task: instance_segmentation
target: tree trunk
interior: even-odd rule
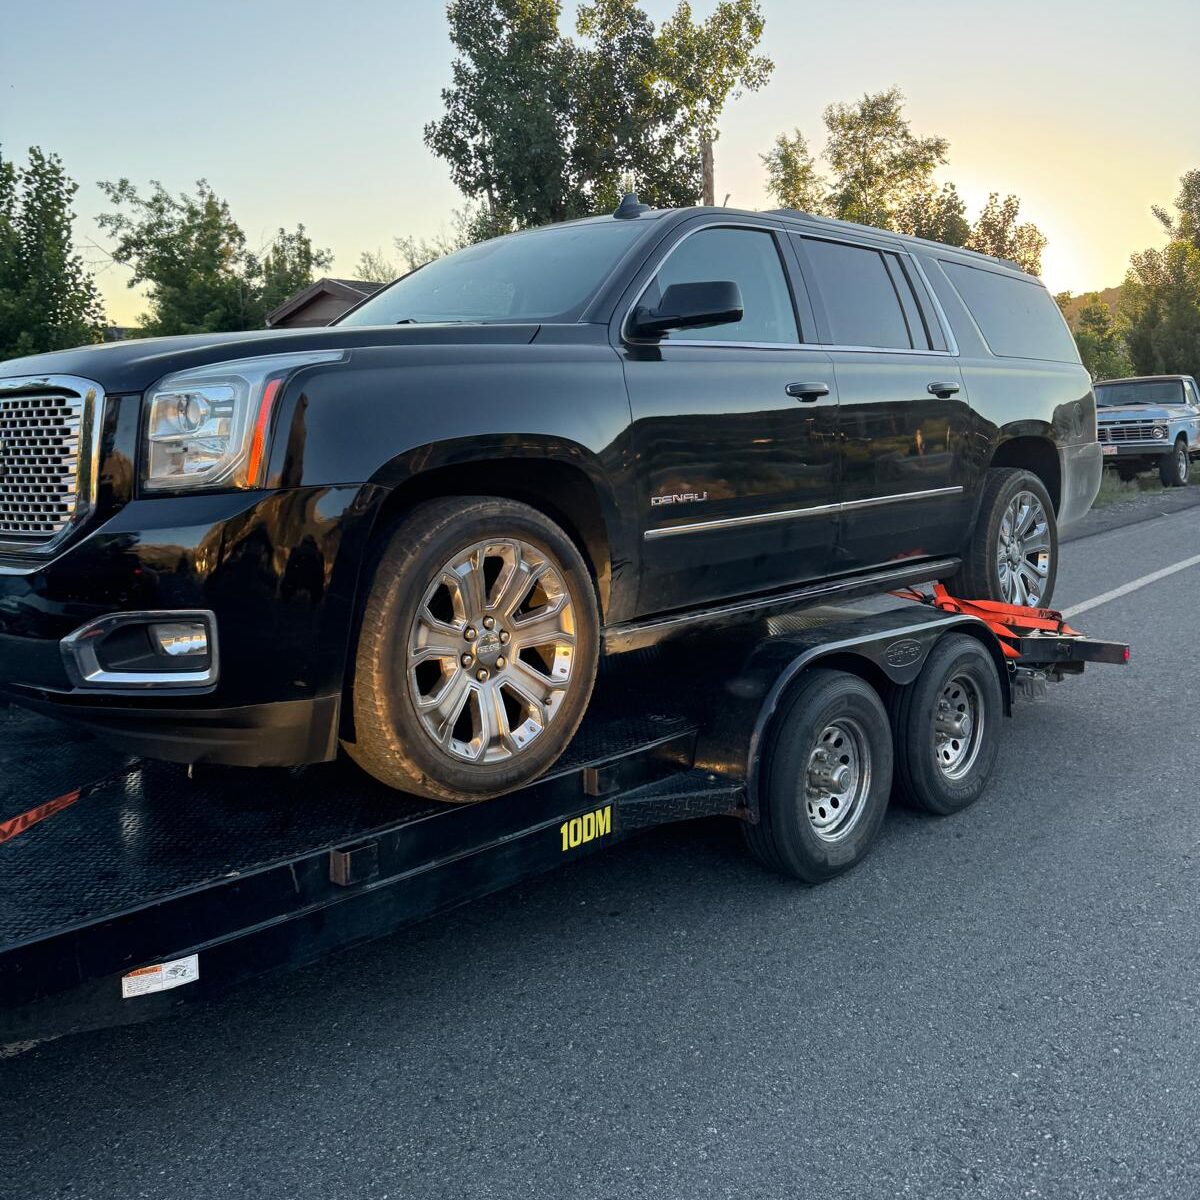
[[[702,203],[706,206],[715,206],[715,190],[713,148],[712,138],[704,136],[701,143],[702,173]]]

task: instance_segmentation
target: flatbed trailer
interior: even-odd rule
[[[837,735],[886,712],[897,785],[916,805],[942,812],[966,805],[960,777],[954,805],[924,793],[919,770],[928,734],[942,755],[966,754],[971,732],[944,698],[959,676],[932,680],[931,670],[965,648],[988,692],[993,669],[1001,709],[1091,662],[1125,662],[1127,647],[1085,639],[1048,619],[998,623],[985,611],[904,602],[879,612],[816,608],[622,655],[605,662],[589,712],[570,747],[550,773],[519,792],[477,805],[449,805],[391,793],[345,761],[296,771],[188,768],[126,757],[85,734],[12,708],[0,713],[0,1046],[146,1019],[269,972],[297,967],[518,882],[667,822],[722,815],[741,821],[751,848],[765,863],[812,883],[845,870],[865,854],[886,803],[892,762],[837,752]],[[978,795],[990,773],[980,708],[968,779]],[[851,821],[821,807],[822,796],[852,807],[861,794],[860,814]],[[825,696],[849,697],[846,717]],[[992,705],[988,739],[1001,715]]]

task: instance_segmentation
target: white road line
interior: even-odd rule
[[[1200,555],[1199,554],[1138,578],[1121,586],[1063,610],[1063,617],[1069,618],[1126,595],[1191,567],[1200,565]]]

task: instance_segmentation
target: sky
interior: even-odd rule
[[[253,247],[266,246],[276,229],[304,223],[316,245],[334,252],[333,274],[352,275],[362,249],[389,249],[395,235],[429,236],[447,228],[451,211],[462,203],[444,165],[422,145],[422,125],[439,115],[452,57],[441,0],[41,0],[0,0],[0,148],[19,160],[31,144],[57,152],[78,183],[76,235],[114,323],[130,324],[143,306],[125,267],[112,263],[94,217],[106,207],[96,182],[125,176],[143,188],[151,178],[178,192],[204,177],[229,204]],[[780,132],[798,126],[819,150],[824,105],[899,85],[915,134],[941,134],[950,140],[949,164],[940,177],[955,181],[974,213],[990,191],[1014,192],[1049,239],[1042,270],[1052,291],[1104,288],[1121,282],[1131,253],[1163,241],[1149,205],[1170,204],[1183,171],[1200,165],[1200,4],[1185,0],[1013,0],[991,5],[968,0],[844,0],[834,5],[761,0],[766,27],[761,49],[777,63],[769,85],[726,106],[716,150],[716,196],[742,208],[770,207],[759,156]],[[643,0],[656,20],[673,11],[675,0]],[[716,0],[692,0],[696,17],[710,13]],[[566,0],[564,24],[573,24],[574,1]]]

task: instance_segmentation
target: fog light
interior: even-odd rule
[[[153,644],[159,653],[173,658],[197,656],[207,656],[209,651],[208,633],[206,625],[202,622],[177,622],[151,625],[150,632]]]

